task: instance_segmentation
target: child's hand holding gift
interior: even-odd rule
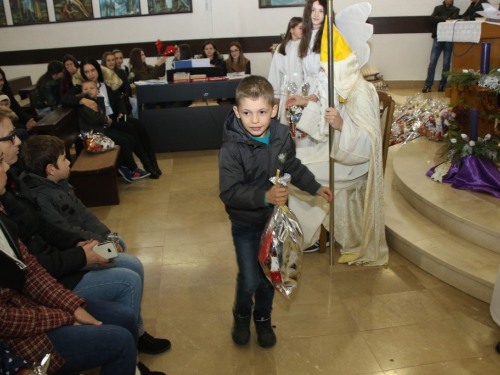
[[[288,191],[286,187],[279,187],[273,186],[272,188],[267,191],[265,196],[267,204],[271,204],[276,206],[285,205],[288,199]]]

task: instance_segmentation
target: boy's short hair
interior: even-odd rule
[[[264,78],[264,77],[252,75],[243,79],[238,86],[236,90],[236,104],[238,107],[243,99],[249,99],[253,100],[262,99],[268,102],[272,106],[274,106],[274,90],[272,86],[267,79]]]
[[[97,87],[98,87],[97,83],[94,81],[88,80],[84,80],[81,85],[83,87],[84,84],[88,83],[92,83]]]
[[[65,149],[64,142],[58,137],[46,135],[31,136],[22,148],[22,157],[27,171],[42,177],[47,177],[46,168],[49,164],[53,164],[56,169],[58,158],[65,153]]]

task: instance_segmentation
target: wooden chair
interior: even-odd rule
[[[395,107],[395,102],[390,95],[385,92],[377,91],[379,97],[380,109],[380,122],[382,141],[382,152],[383,170],[385,173],[385,169],[387,160],[388,150],[390,143],[391,126],[393,121],[393,115]],[[327,232],[325,228],[321,225],[320,237],[320,241],[319,252],[322,253],[326,252],[326,246]]]
[[[390,95],[385,92],[377,91],[379,97],[380,107],[380,115],[381,121],[380,121],[382,141],[382,150],[383,170],[385,173],[386,164],[387,160],[388,150],[390,143],[391,128],[393,120],[393,115],[395,106],[395,102]]]

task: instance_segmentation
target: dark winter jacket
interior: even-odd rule
[[[8,177],[6,191],[0,198],[10,219],[17,223],[19,239],[27,246],[28,250],[47,271],[52,276],[68,289],[72,289],[79,283],[85,272],[79,270],[86,266],[86,257],[82,247],[75,247],[78,242],[85,240],[83,236],[63,230],[47,222],[41,215],[25,183],[20,180],[18,172],[14,166],[7,173]]]
[[[39,91],[38,88],[35,94],[35,109],[41,109],[49,107],[53,110],[59,105],[59,97],[61,86],[61,79],[48,79]]]
[[[438,23],[442,22],[446,22],[446,20],[451,19],[458,19],[460,10],[458,7],[453,6],[447,7],[444,1],[443,4],[439,6],[436,6],[431,16],[431,22],[433,26],[432,37],[434,40],[437,35],[437,27]]]
[[[97,112],[88,107],[84,105],[78,106],[77,114],[80,131],[87,132],[91,131],[104,133],[106,120],[107,120],[104,110],[104,101],[104,97],[98,97],[94,99],[88,96],[82,95],[77,96],[83,99],[83,97],[97,102],[100,109]]]
[[[313,174],[296,158],[294,142],[290,135],[289,127],[279,123],[275,120],[271,120],[269,146],[250,137],[232,110],[225,122],[223,140],[219,156],[219,171],[220,197],[225,205],[231,221],[238,225],[263,229],[274,207],[265,205],[265,193],[274,185],[268,179],[276,174],[278,168],[281,174],[288,173],[292,176],[292,184],[314,196],[321,186],[314,178]]]
[[[166,64],[163,64],[159,66],[157,65],[152,66],[150,65],[146,65],[145,63],[145,69],[140,71],[135,70],[137,69],[132,68],[130,72],[134,74],[133,81],[133,82],[141,80],[141,81],[146,80],[157,79],[161,77],[165,76]]]
[[[70,185],[67,179],[62,180],[57,183],[32,173],[21,175],[21,179],[30,189],[31,193],[43,216],[47,222],[62,229],[79,235],[87,240],[92,239],[103,242],[111,231],[93,214],[84,205],[76,196],[74,192],[74,188]]]
[[[462,19],[469,20],[475,20],[476,17],[480,17],[482,16],[476,13],[479,11],[483,11],[483,8],[482,3],[486,3],[490,4],[488,0],[478,0],[480,1],[476,3],[472,1],[470,5],[461,17]]]

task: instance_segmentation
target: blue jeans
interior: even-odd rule
[[[139,259],[132,255],[122,253],[115,260],[116,268],[107,269],[87,272],[82,279],[73,290],[74,293],[86,299],[90,299],[115,302],[126,306],[132,309],[136,315],[136,320],[141,334],[143,333],[142,320],[140,313],[144,281],[144,271],[143,266]]]
[[[433,85],[434,81],[436,67],[439,57],[443,51],[443,72],[447,72],[450,71],[452,53],[453,51],[453,42],[438,42],[437,38],[433,40],[433,44],[431,52],[430,62],[428,68],[427,78],[425,82],[425,87],[430,87]],[[445,86],[447,81],[447,76],[442,75],[440,86]]]
[[[251,312],[252,308],[257,311],[263,314],[269,314],[272,309],[272,305],[274,294],[274,288],[265,275],[258,261],[258,254],[260,249],[261,237],[263,231],[254,228],[239,226],[232,223],[232,233],[236,254],[239,271],[238,273],[234,309],[235,313],[244,314]],[[253,297],[256,301],[254,307]]]
[[[134,312],[128,307],[111,302],[89,300],[86,309],[94,317],[104,323],[100,326],[88,325],[73,325],[65,326],[46,332],[48,338],[65,361],[65,363],[55,374],[60,375],[77,373],[101,366],[100,375],[135,375],[137,336],[136,318]]]

